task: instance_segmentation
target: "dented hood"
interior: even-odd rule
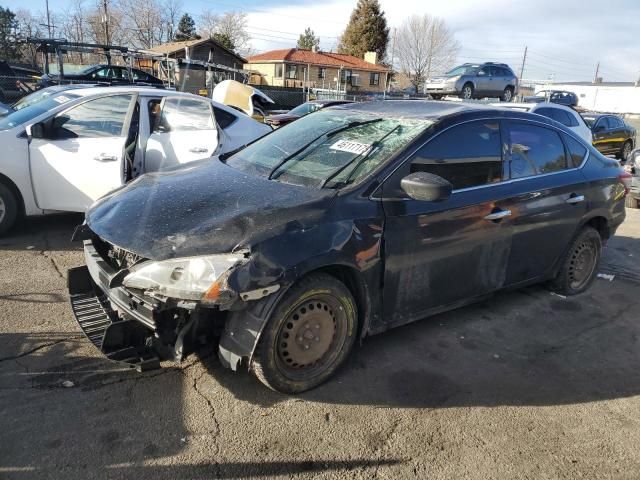
[[[87,212],[86,221],[91,230],[101,238],[126,250],[153,260],[218,253],[226,253],[243,248],[251,248],[264,239],[273,237],[287,231],[303,229],[319,222],[336,192],[291,185],[244,173],[226,165],[215,158],[184,168],[145,175],[97,201]]]

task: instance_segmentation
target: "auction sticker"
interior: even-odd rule
[[[369,144],[365,144],[357,142],[345,140],[340,140],[330,146],[330,149],[340,151],[362,155],[366,154],[373,147]]]
[[[63,95],[59,95],[59,96],[53,98],[52,100],[60,104],[66,103],[67,102],[71,100],[72,99],[68,97]]]

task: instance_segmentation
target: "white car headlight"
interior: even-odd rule
[[[456,77],[448,77],[446,80],[447,83],[454,83],[460,79],[462,77],[458,76],[454,76]]]
[[[234,254],[219,255],[179,258],[161,261],[150,261],[133,268],[123,281],[125,287],[143,290],[148,294],[178,299],[201,301],[208,303],[215,303],[218,299],[221,285],[217,282],[223,274],[243,259],[244,255]]]

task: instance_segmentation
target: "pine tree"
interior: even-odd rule
[[[15,14],[7,8],[0,7],[0,60],[11,62],[19,60],[19,56],[18,47],[16,39],[16,34],[18,23],[15,18]]]
[[[314,48],[319,49],[320,42],[320,38],[315,36],[314,32],[309,26],[305,30],[304,34],[301,34],[297,42],[297,48],[302,49],[313,50]]]
[[[195,22],[191,16],[186,12],[181,18],[178,24],[177,30],[174,36],[174,41],[183,41],[197,39],[201,38],[196,32]]]
[[[228,34],[220,32],[218,32],[213,34],[212,38],[218,42],[221,45],[229,50],[234,51],[236,47],[232,39]]]
[[[384,58],[389,40],[389,30],[384,12],[382,10],[378,0],[359,0],[351,15],[350,20],[340,39],[340,43],[338,47],[339,53],[349,54],[361,58],[363,58],[365,52],[369,51],[376,52],[380,61]]]

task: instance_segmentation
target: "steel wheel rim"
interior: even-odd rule
[[[471,89],[471,87],[467,87],[469,86],[463,88],[463,95],[464,99],[470,99],[472,94]]]
[[[569,280],[571,288],[576,290],[582,288],[590,279],[596,267],[597,253],[593,242],[584,241],[579,244],[572,254],[569,266]]]
[[[508,102],[511,100],[511,90],[507,89],[506,91],[505,89],[504,98],[507,103]]]
[[[0,197],[0,224],[3,221],[6,214],[6,206],[4,201],[2,197]]]
[[[335,362],[346,340],[347,332],[346,312],[340,301],[331,295],[321,294],[300,301],[293,309],[282,324],[277,336],[276,361],[279,370],[287,377],[293,380],[307,380],[320,374]]]
[[[628,157],[631,151],[631,146],[628,142],[627,144],[625,144],[623,151],[623,158],[625,161]]]

